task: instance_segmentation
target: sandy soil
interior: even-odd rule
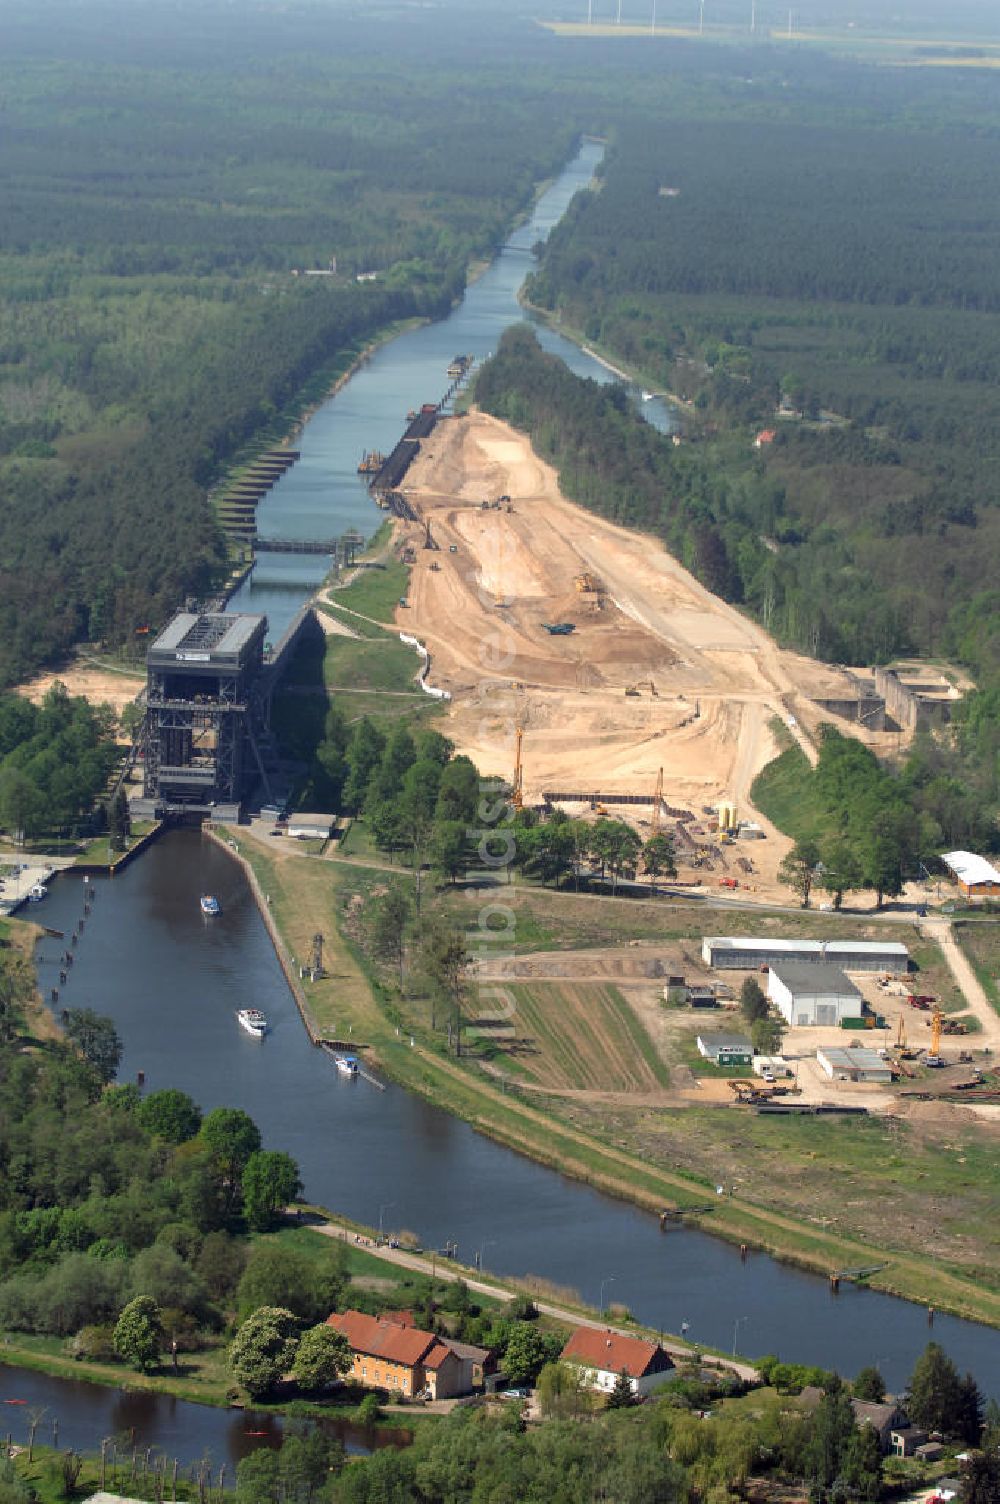
[[[43,673],[19,686],[17,691],[37,705],[55,682],[63,683],[70,695],[83,697],[93,704],[111,704],[119,715],[126,706],[131,703],[145,684],[145,676],[133,676],[100,668],[80,660],[67,665],[57,673]]]
[[[482,414],[443,421],[408,475],[407,495],[421,519],[401,532],[417,552],[407,607],[397,621],[426,641],[432,655],[431,681],[453,694],[448,733],[485,771],[511,773],[516,724],[524,726],[524,794],[532,802],[548,791],[651,794],[663,766],[667,804],[699,813],[720,799],[733,800],[741,813],[750,813],[749,788],[758,771],[777,752],[768,721],[780,715],[814,762],[816,750],[806,729],[819,719],[811,700],[849,693],[845,675],[799,655],[780,650],[762,629],[704,589],[658,542],[599,519],[561,497],[555,472],[535,456],[526,437]],[[739,850],[755,864],[750,886],[776,892],[774,876],[788,842],[763,821],[771,839]],[[737,853],[714,852],[714,867],[736,872]],[[514,510],[482,510],[482,501],[510,495]],[[572,636],[551,636],[542,625],[573,621]],[[579,591],[574,582],[588,572],[599,589]],[[425,520],[438,548],[422,548]]]

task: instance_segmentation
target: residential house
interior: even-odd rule
[[[588,1387],[610,1394],[623,1371],[628,1376],[634,1395],[644,1397],[671,1378],[674,1368],[672,1360],[658,1342],[591,1327],[578,1327],[560,1354],[561,1360],[586,1370]]]
[[[892,1437],[894,1432],[909,1425],[904,1410],[891,1398],[881,1402],[871,1402],[854,1399],[850,1401],[856,1424],[860,1427],[864,1425],[871,1425],[878,1434],[880,1452],[886,1456],[893,1448]]]
[[[924,1449],[928,1441],[928,1433],[907,1422],[893,1427],[890,1433],[890,1452],[895,1456],[903,1458],[915,1456]]]
[[[494,1354],[488,1349],[466,1343],[447,1337],[441,1337],[441,1341],[462,1364],[461,1388],[460,1393],[464,1394],[479,1390],[484,1387],[486,1376],[494,1371],[496,1366]]]
[[[470,1391],[462,1387],[467,1364],[434,1334],[381,1317],[371,1317],[355,1310],[328,1316],[327,1323],[346,1337],[353,1355],[352,1378],[363,1385],[410,1397],[426,1393],[431,1399],[453,1398]]]

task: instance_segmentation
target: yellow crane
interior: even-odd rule
[[[907,1042],[904,1016],[901,1011],[898,1018],[898,1023],[895,1040],[895,1046],[897,1050],[901,1052],[906,1050]]]
[[[944,1015],[940,1007],[935,1006],[931,1021],[931,1038],[929,1054],[934,1057],[939,1057]]]
[[[520,810],[523,806],[523,770],[522,757],[523,725],[517,724],[515,734],[515,760],[511,803],[516,810]]]

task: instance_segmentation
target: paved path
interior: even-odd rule
[[[436,1279],[453,1282],[462,1279],[471,1291],[502,1303],[510,1300],[517,1291],[479,1279],[463,1267],[443,1258],[429,1265],[428,1256],[376,1244],[371,1238],[361,1245],[368,1254],[398,1266],[426,1275],[433,1272]],[[637,1336],[635,1328],[616,1326],[599,1319],[582,1316],[577,1310],[531,1297],[539,1313],[571,1326],[584,1326],[628,1337]],[[724,1368],[751,1382],[759,1381],[759,1374],[753,1366],[735,1359],[710,1357],[703,1360],[709,1365]],[[352,1243],[356,1233],[345,1224],[333,1221],[317,1226],[314,1230],[326,1236]],[[662,1345],[672,1356],[687,1359],[695,1349],[679,1341],[664,1340]]]

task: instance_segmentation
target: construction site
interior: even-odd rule
[[[559,803],[571,813],[608,810],[641,826],[650,820],[660,768],[664,770],[662,816],[673,822],[682,876],[777,892],[776,871],[789,842],[750,809],[749,792],[755,775],[779,751],[771,725],[776,717],[815,762],[815,732],[832,704],[851,704],[862,692],[850,673],[778,648],[763,629],[704,588],[655,540],[609,523],[562,497],[555,471],[536,456],[527,437],[484,414],[441,419],[410,460],[403,488],[407,512],[397,523],[400,554],[412,567],[408,597],[396,620],[428,645],[432,683],[452,696],[447,734],[486,772],[511,775],[519,751],[521,795],[527,804]],[[730,835],[719,841],[719,803],[731,812],[732,835],[749,818],[758,841],[727,851]],[[854,720],[853,732],[877,748],[889,733]]]

